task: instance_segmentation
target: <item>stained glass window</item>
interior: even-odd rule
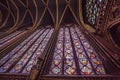
[[[103,17],[106,9],[107,3],[108,5],[108,0],[84,0],[86,1],[83,0],[83,2],[85,6],[83,6],[83,9],[85,9],[83,12],[83,14],[85,10],[85,14],[87,15],[83,15],[87,18],[87,22],[91,25],[95,25],[99,16],[100,12],[101,11],[102,11],[102,15]],[[84,21],[86,22],[85,19]]]
[[[49,71],[49,75],[80,75],[78,74],[85,75],[90,75],[101,74],[105,74],[105,72],[102,62],[99,58],[99,57],[91,45],[90,45],[88,41],[76,25],[75,25],[71,27],[66,27],[60,28],[58,38],[56,44],[56,46],[54,52],[51,66]],[[78,70],[80,71],[77,71]]]
[[[52,34],[54,29],[39,29],[30,36],[19,45],[10,52],[0,60],[0,72],[5,73],[3,72],[18,73],[29,73],[33,65],[35,65],[37,62],[38,57],[42,54],[45,48],[45,47],[49,40]]]

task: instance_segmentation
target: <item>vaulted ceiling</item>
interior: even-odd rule
[[[11,29],[17,29],[23,27],[25,25],[31,25],[26,27],[33,27],[35,28],[39,26],[40,25],[50,25],[48,24],[54,25],[58,24],[59,25],[64,23],[68,23],[73,22],[77,23],[79,22],[79,18],[77,17],[78,13],[78,4],[79,6],[78,2],[81,0],[0,0],[0,29],[3,30],[8,28]]]

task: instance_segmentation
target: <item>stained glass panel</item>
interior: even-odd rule
[[[104,17],[105,10],[108,3],[108,0],[104,1],[105,0],[86,0],[85,6],[86,4],[85,9],[86,13],[86,17],[88,21],[91,25],[95,25],[97,21],[98,17],[100,13],[100,11],[103,11],[103,15]]]

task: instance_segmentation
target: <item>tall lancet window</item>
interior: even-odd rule
[[[67,27],[63,26],[65,27],[60,28],[59,33],[57,40],[56,45],[54,52],[53,58],[52,59],[52,63],[50,68],[49,75],[90,75],[101,74],[105,74],[105,72],[102,62],[99,58],[99,57],[92,46],[90,45],[88,41],[76,25],[72,25],[74,26]]]

